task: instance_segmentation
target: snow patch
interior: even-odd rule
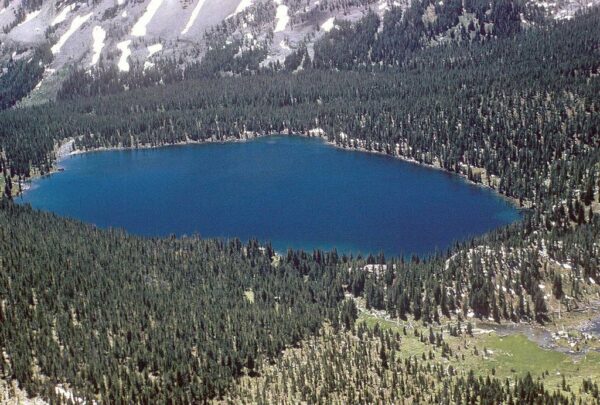
[[[285,40],[282,40],[279,45],[282,49],[288,51],[292,49],[290,48]]]
[[[147,26],[153,18],[156,13],[162,4],[164,0],[151,0],[141,18],[136,22],[131,31],[131,35],[139,37],[145,36],[147,32]]]
[[[234,15],[242,12],[252,5],[253,4],[253,0],[241,0],[236,9],[234,13]]]
[[[132,41],[131,40],[127,40],[117,44],[117,48],[121,51],[121,55],[118,64],[118,68],[120,71],[127,72],[131,69],[128,61],[129,56],[131,55],[131,51],[129,47]]]
[[[160,43],[156,43],[158,44],[151,45],[147,47],[148,51],[148,58],[152,57],[155,54],[163,50],[163,45]]]
[[[17,25],[17,27],[21,26],[27,23],[35,18],[40,14],[41,10],[37,10],[30,13],[28,13],[23,21]]]
[[[90,19],[93,14],[94,13],[90,13],[84,16],[76,16],[72,22],[70,28],[61,36],[59,40],[51,49],[52,53],[56,55],[60,52],[61,49],[70,37],[86,22]]]
[[[330,32],[334,27],[334,25],[335,17],[332,17],[327,20],[321,25],[321,30],[323,30],[325,32]]]
[[[91,66],[95,66],[98,62],[103,48],[104,46],[104,42],[106,38],[106,32],[103,28],[99,26],[95,26],[92,32],[93,40],[93,44],[92,48],[94,53],[92,57]]]
[[[276,25],[274,31],[275,33],[279,32],[284,31],[288,24],[290,19],[288,12],[289,10],[288,6],[282,4],[282,0],[274,0],[276,4],[278,4],[276,12]]]
[[[251,6],[254,2],[254,0],[241,0],[236,9],[236,10],[225,18],[227,20],[244,11]],[[253,14],[249,17],[254,18]]]
[[[185,35],[193,25],[197,18],[206,0],[199,0],[190,17],[185,27],[181,32],[181,35]]]
[[[51,23],[51,27],[59,24],[65,21],[68,14],[75,9],[75,5],[71,4],[63,8],[59,13],[53,20]]]
[[[44,80],[44,78],[42,78],[37,84],[34,88],[33,91],[39,90],[41,87]]]

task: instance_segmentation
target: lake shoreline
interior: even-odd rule
[[[447,170],[442,167],[422,162],[400,155],[391,154],[358,146],[347,146],[348,144],[340,144],[330,140],[322,133],[313,131],[306,133],[278,133],[246,133],[239,137],[231,137],[220,140],[209,139],[200,141],[190,140],[170,144],[154,145],[149,145],[145,144],[132,147],[125,147],[121,146],[94,148],[87,150],[75,149],[75,139],[70,139],[66,140],[57,145],[55,149],[55,154],[56,158],[52,172],[45,175],[49,175],[61,171],[60,163],[72,156],[95,152],[114,151],[137,150],[165,148],[175,146],[180,146],[214,144],[242,143],[272,136],[310,138],[318,139],[327,145],[340,150],[374,154],[391,158],[395,158],[414,165],[445,172],[449,175],[457,175],[469,184],[475,185],[489,189],[494,192],[494,195],[499,196],[511,203],[515,207],[520,208],[516,199],[512,199],[500,193],[494,188],[481,183],[474,182],[468,179],[466,175]],[[502,321],[501,325],[514,325],[519,326],[510,334],[524,334],[528,336],[520,327],[520,323]],[[540,327],[545,330],[550,331],[550,327]],[[572,355],[580,355],[580,353],[566,353]],[[548,349],[553,350],[557,348],[548,346]],[[484,320],[481,325],[487,325]]]
[[[195,145],[237,143],[246,142],[272,136],[294,136],[321,139],[328,145],[341,150],[373,154],[392,158],[423,167],[441,171],[448,174],[457,176],[468,183],[489,190],[506,201],[519,210],[532,208],[531,202],[526,200],[520,201],[516,198],[503,194],[496,188],[482,182],[476,182],[470,179],[467,174],[448,170],[444,168],[438,163],[431,164],[424,162],[420,162],[413,158],[397,153],[391,154],[364,147],[359,144],[360,140],[352,138],[346,138],[349,144],[341,144],[329,139],[323,130],[317,128],[303,133],[293,132],[289,130],[265,133],[245,132],[238,137],[232,136],[217,140],[211,138],[201,141],[189,139],[184,141],[157,145],[141,144],[134,146],[123,146],[101,147],[84,150],[75,149],[75,139],[71,138],[63,141],[55,146],[54,152],[56,159],[50,172],[41,176],[35,175],[28,179],[20,191],[25,192],[30,189],[32,182],[39,178],[61,172],[60,162],[72,156],[88,153],[111,151],[156,149],[165,147]],[[484,168],[472,167],[485,173]],[[351,142],[353,146],[348,146]]]
[[[476,182],[470,179],[465,174],[448,170],[437,164],[429,164],[424,162],[420,162],[412,158],[397,154],[392,155],[387,153],[361,147],[347,147],[327,140],[326,143],[331,146],[341,150],[350,151],[355,151],[363,153],[368,153],[397,159],[401,161],[430,169],[437,170],[447,174],[457,176],[469,184],[483,188],[491,191],[496,195],[509,202],[513,206],[519,210],[522,210],[530,208],[525,205],[532,205],[524,199],[523,204],[517,199],[501,193],[495,188],[483,183]]]

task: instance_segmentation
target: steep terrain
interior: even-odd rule
[[[334,9],[315,10],[319,38],[297,44],[279,39],[310,25],[295,14],[297,2],[258,2],[206,30],[197,43],[177,40],[181,51],[150,36],[161,9],[154,1],[139,8],[139,13],[117,37],[93,23],[96,13],[69,10],[59,32],[48,45],[15,54],[1,77],[0,167],[0,303],[0,394],[14,399],[25,396],[59,403],[75,398],[106,403],[186,402],[329,403],[599,403],[599,387],[600,197],[600,8],[573,15],[576,9],[593,4],[534,4],[501,0],[423,0],[407,8],[391,7],[381,19],[379,5],[345,2],[348,19],[370,6],[377,9],[352,23],[333,18]],[[340,147],[379,153],[437,167],[492,188],[528,208],[523,221],[426,257],[349,257],[335,251],[274,253],[269,243],[171,238],[138,238],[37,212],[9,201],[31,177],[51,172],[56,158],[72,148],[84,151],[113,147],[156,146],[189,142],[239,141],[274,132],[321,136]],[[57,69],[46,82],[66,77],[56,102],[27,108],[8,108],[33,88],[46,69]],[[72,73],[55,64],[82,29],[88,29],[97,46]],[[180,37],[192,32],[197,21],[188,24],[198,4],[189,4],[189,16],[175,29]],[[18,17],[28,25],[42,16],[31,2]],[[557,18],[545,20],[542,10]],[[99,67],[88,72],[93,60]]]
[[[218,45],[242,40],[244,49],[265,48],[268,54],[264,63],[277,60],[281,62],[300,42],[313,40],[334,27],[334,18],[354,21],[371,9],[381,14],[390,7],[387,0],[324,1],[272,0],[148,0],[144,1],[102,0],[95,2],[78,2],[73,0],[32,2],[13,0],[0,11],[1,43],[0,52],[5,65],[10,60],[30,59],[33,47],[47,46],[51,48],[52,60],[45,64],[43,78],[35,89],[37,99],[44,100],[53,96],[67,66],[72,65],[85,69],[113,65],[121,71],[128,72],[134,64],[150,68],[156,60],[176,60],[184,64],[200,60],[216,36],[221,40]]]
[[[236,52],[240,53],[262,49],[261,64],[280,63],[297,48],[305,44],[312,55],[312,44],[325,33],[338,28],[341,21],[355,22],[371,11],[382,17],[385,11],[393,7],[406,7],[409,2],[402,0],[148,0],[141,1],[105,0],[85,2],[71,0],[45,1],[7,0],[0,11],[0,65],[6,73],[15,61],[37,64],[44,69],[36,76],[32,94],[24,103],[41,102],[54,98],[62,82],[67,75],[66,68],[72,66],[87,70],[98,67],[104,68],[115,66],[122,72],[128,72],[135,66],[145,69],[150,68],[158,61],[176,61],[182,68],[201,59],[209,49],[234,45]],[[572,18],[575,13],[598,2],[596,1],[563,0],[556,2],[536,2],[544,12],[558,19]],[[50,49],[50,57],[42,61],[32,58],[35,48],[45,47]],[[437,17],[431,5],[423,15],[423,20],[433,22]],[[463,10],[462,23],[466,26],[471,20],[471,14]],[[437,38],[442,41],[459,28],[454,27]],[[532,24],[523,16],[523,25]],[[437,6],[445,5],[442,0]],[[28,88],[23,94],[31,93]]]

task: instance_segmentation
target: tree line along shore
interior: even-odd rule
[[[435,6],[439,19],[431,25],[421,18],[430,3],[417,3],[404,13],[395,8],[385,17],[382,32],[373,14],[356,24],[342,24],[317,43],[312,57],[302,47],[282,65],[260,66],[251,51],[240,61],[225,58],[235,48],[219,48],[184,78],[176,75],[162,85],[155,79],[172,64],[166,62],[147,75],[96,70],[90,76],[75,70],[65,83],[58,100],[39,107],[10,109],[0,112],[1,167],[5,197],[0,203],[0,377],[16,383],[30,395],[63,402],[56,386],[67,387],[76,397],[108,403],[162,401],[307,402],[446,401],[451,397],[457,402],[569,403],[598,401],[597,370],[587,362],[563,368],[564,379],[546,369],[528,369],[508,360],[497,368],[480,367],[482,361],[503,359],[489,351],[510,349],[497,340],[475,337],[475,323],[534,323],[558,332],[559,325],[573,326],[582,319],[579,311],[598,299],[600,260],[599,180],[600,176],[599,51],[600,12],[595,9],[564,22],[543,22],[525,30],[510,17],[516,12],[537,21],[534,12],[496,0],[490,7],[468,1],[474,24],[449,31],[458,17],[451,7]],[[307,133],[318,128],[335,145],[394,155],[462,174],[530,207],[523,220],[427,257],[393,258],[378,254],[354,257],[333,251],[291,251],[277,256],[267,242],[186,238],[139,238],[114,230],[103,230],[12,203],[13,184],[52,170],[60,140],[73,139],[76,150],[242,139],[249,133]],[[598,339],[557,335],[557,344],[576,347],[587,357]],[[221,75],[226,66],[233,77]]]

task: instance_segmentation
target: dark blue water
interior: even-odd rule
[[[145,150],[100,152],[75,156],[61,162],[66,171],[36,181],[21,200],[38,208],[106,227],[120,227],[136,234],[152,236],[198,234],[204,237],[239,237],[245,240],[255,237],[261,240],[270,240],[277,250],[284,251],[289,247],[309,249],[337,247],[339,251],[361,253],[383,251],[387,254],[424,254],[449,247],[452,243],[515,221],[520,217],[518,211],[491,192],[469,184],[454,176],[387,157],[336,149],[318,140],[293,137],[271,137],[245,143],[195,145]]]

